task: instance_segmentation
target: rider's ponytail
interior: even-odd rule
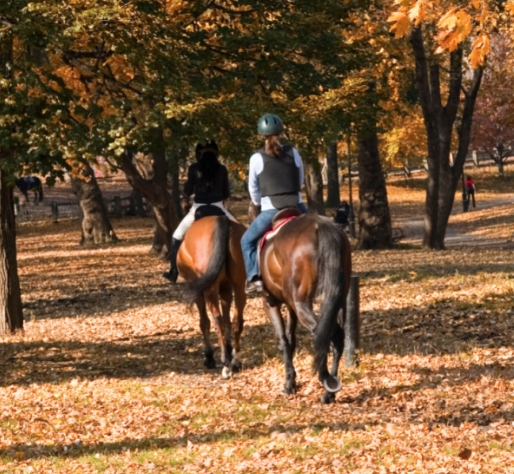
[[[280,156],[282,152],[282,146],[280,142],[280,137],[279,133],[274,135],[269,135],[265,137],[265,145],[264,149],[266,154],[276,157]]]

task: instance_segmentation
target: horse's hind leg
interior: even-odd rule
[[[332,349],[333,357],[331,370],[330,375],[337,378],[338,374],[339,365],[344,349],[344,330],[340,323],[343,320],[338,318],[338,322],[334,330],[334,333],[332,337]],[[323,403],[333,403],[335,400],[335,393],[331,392],[325,391],[321,399]],[[339,314],[342,315],[342,309]]]
[[[203,335],[204,341],[204,353],[205,355],[204,366],[209,369],[215,368],[216,365],[214,357],[214,351],[211,344],[210,339],[210,326],[211,324],[207,312],[206,307],[206,303],[203,295],[197,299],[196,303],[200,316],[200,327]]]
[[[232,332],[230,313],[231,305],[233,297],[232,292],[232,287],[230,284],[226,284],[220,288],[220,295],[223,318],[225,341],[230,344]],[[237,353],[239,349],[239,338],[237,332],[237,328],[234,328],[235,338],[234,346],[231,351],[232,357],[230,364],[232,372],[239,372],[242,366],[241,362],[237,358]],[[231,349],[230,345],[227,350]]]
[[[232,322],[232,326],[234,337],[234,363],[239,365],[241,369],[242,363],[237,359],[237,355],[241,352],[241,336],[244,326],[244,309],[246,305],[246,295],[243,280],[234,285],[235,313]]]
[[[317,319],[310,302],[295,302],[295,309],[302,324],[314,334],[315,334],[317,323]],[[341,386],[340,382],[336,375],[331,374],[328,370],[327,365],[327,359],[326,356],[318,373],[318,378],[323,384],[325,388],[331,388],[326,392],[336,392],[340,390]],[[321,400],[327,403],[330,401],[325,401],[325,394]],[[333,342],[334,335],[330,340]]]
[[[224,366],[222,374],[223,378],[230,377],[231,373],[232,347],[230,341],[231,328],[230,325],[230,319],[225,318],[220,309],[219,286],[215,285],[206,292],[205,297],[208,308],[213,318],[219,342],[221,353],[221,361]]]
[[[263,299],[263,304],[266,314],[273,325],[279,342],[279,347],[282,351],[285,366],[286,380],[284,390],[286,394],[296,394],[296,374],[293,363],[293,359],[295,346],[295,335],[296,323],[293,324],[289,321],[296,320],[296,318],[292,318],[290,314],[287,330],[280,310],[280,306],[271,306],[265,296]]]

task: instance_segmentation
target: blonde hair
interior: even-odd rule
[[[264,148],[266,154],[276,157],[280,156],[282,152],[282,146],[280,142],[280,134],[271,135],[265,136],[265,144]]]

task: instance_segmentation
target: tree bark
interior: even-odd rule
[[[0,334],[14,333],[15,331],[23,329],[23,317],[20,284],[18,276],[16,242],[15,221],[13,199],[13,187],[9,184],[7,173],[0,169]],[[5,158],[8,153],[2,152],[2,158]]]
[[[155,221],[154,241],[150,252],[167,259],[171,245],[172,234],[179,222],[179,218],[172,204],[172,198],[168,190],[167,180],[168,174],[168,165],[165,154],[162,128],[155,131],[156,138],[155,142],[156,150],[151,154],[147,169],[144,173],[135,165],[132,152],[127,151],[122,158],[121,168],[125,174],[129,183],[134,189],[138,189],[152,207]]]
[[[439,58],[431,64],[426,56],[421,27],[416,27],[411,34],[410,41],[413,49],[416,65],[416,76],[427,134],[428,156],[428,181],[425,205],[425,224],[423,245],[433,249],[443,249],[447,225],[454,202],[455,194],[463,169],[470,141],[473,112],[482,76],[482,68],[474,69],[470,87],[464,93],[462,113],[460,124],[457,128],[458,150],[452,167],[449,159],[453,127],[456,125],[457,115],[461,101],[463,70],[463,51],[459,47],[450,54],[450,77],[447,87],[441,88]],[[447,90],[447,96],[443,102],[442,89]]]
[[[358,217],[359,226],[358,249],[380,249],[393,247],[392,228],[385,181],[378,155],[378,141],[375,137],[367,136],[358,139],[359,197],[360,203]]]
[[[327,147],[327,194],[326,207],[338,207],[340,203],[339,174],[339,170],[337,154],[337,143],[333,143]]]
[[[72,176],[71,181],[72,191],[77,196],[83,214],[82,221],[82,234],[80,244],[85,245],[108,243],[113,243],[118,241],[111,224],[105,204],[103,200],[102,194],[92,168],[88,162],[80,163],[81,168],[77,177]]]
[[[16,235],[12,184],[9,179],[9,173],[4,169],[0,169],[0,334],[12,333],[23,328],[23,317],[20,285],[17,266]],[[11,31],[7,29],[0,36],[0,78],[10,82],[13,76],[13,39]],[[0,149],[0,160],[11,166],[16,158],[11,147]],[[0,108],[6,106],[0,96]],[[4,129],[8,136],[10,131]],[[7,114],[12,113],[7,110]]]
[[[182,203],[179,176],[180,168],[179,163],[187,157],[189,150],[187,146],[184,143],[182,146],[172,150],[168,150],[167,154],[167,158],[169,169],[169,176],[171,183],[171,192],[173,209],[179,221],[184,217],[184,211],[182,207]]]
[[[368,124],[359,129],[357,139],[358,147],[359,193],[360,203],[358,217],[359,226],[358,249],[376,249],[389,248],[393,246],[391,221],[387,195],[385,179],[379,157],[377,130],[373,111],[375,107],[371,107],[368,116]],[[374,94],[374,87],[370,87],[370,99]]]
[[[310,211],[315,212],[320,215],[325,215],[324,201],[323,196],[323,181],[322,177],[321,166],[318,160],[314,159],[307,163],[305,166],[307,204]]]

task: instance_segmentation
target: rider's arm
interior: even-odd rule
[[[263,168],[263,161],[262,157],[259,153],[255,153],[250,160],[248,185],[250,197],[252,201],[255,205],[261,205],[261,196],[258,179],[258,175],[262,172]]]
[[[299,153],[294,147],[293,150],[293,156],[294,154],[295,163],[298,168],[299,176],[300,188],[303,188],[304,184],[304,169],[303,162]],[[300,202],[303,202],[301,195],[301,191],[299,194],[299,198]]]
[[[293,149],[293,153],[295,161],[295,163],[299,170],[299,178],[300,186],[303,187],[304,183],[304,168],[302,160],[300,155],[298,151],[294,148]]]

